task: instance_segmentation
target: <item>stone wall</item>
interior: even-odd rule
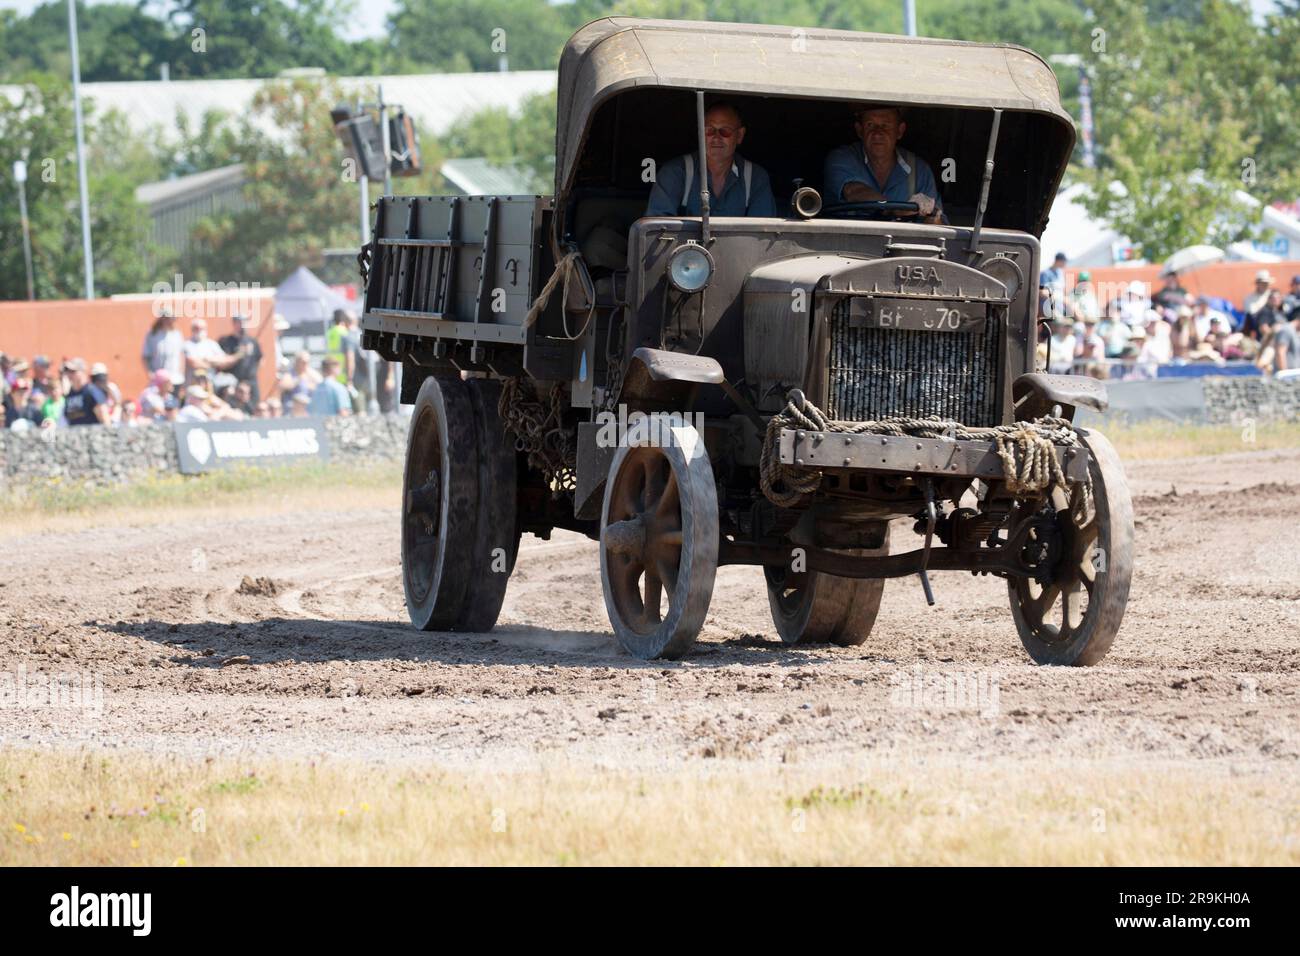
[[[1213,424],[1236,423],[1246,418],[1255,419],[1258,423],[1300,420],[1300,379],[1274,380],[1270,378],[1229,376],[1205,378],[1205,420]]]
[[[102,485],[126,482],[133,476],[151,472],[177,473],[179,469],[174,431],[170,424],[149,424],[134,428],[95,426],[16,432],[0,429],[0,488],[51,478]],[[401,461],[405,452],[407,417],[402,415],[327,418],[324,426],[329,435],[331,461],[343,463]]]
[[[325,423],[326,430],[329,435],[332,461],[355,462],[402,461],[405,455],[409,417],[400,414],[327,419]]]

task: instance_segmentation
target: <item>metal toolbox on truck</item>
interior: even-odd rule
[[[362,323],[364,332],[426,339],[523,346],[528,338],[524,318],[553,265],[544,238],[552,202],[541,196],[383,197],[377,203]]]

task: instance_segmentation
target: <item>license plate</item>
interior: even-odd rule
[[[851,328],[872,328],[951,332],[982,332],[987,318],[987,305],[983,303],[928,299],[906,299],[882,297],[857,297],[850,300],[849,311],[849,324]]]

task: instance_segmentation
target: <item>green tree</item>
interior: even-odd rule
[[[1213,124],[1206,119],[1204,100],[1195,95],[1154,106],[1138,103],[1117,118],[1107,143],[1108,161],[1099,169],[1078,173],[1088,188],[1084,203],[1090,212],[1141,243],[1146,257],[1156,262],[1187,246],[1203,243],[1221,246],[1248,236],[1250,220],[1257,214],[1235,197],[1241,186],[1241,158],[1251,153],[1256,139],[1246,135],[1244,121],[1230,118]]]
[[[290,67],[318,66],[339,74],[366,74],[379,72],[389,54],[385,42],[374,40],[344,41],[338,33],[355,8],[355,0],[175,0],[166,9],[143,1],[133,3],[77,4],[81,76],[85,82],[157,79],[164,64],[174,78],[271,77]],[[28,71],[45,71],[66,77],[70,72],[65,0],[49,0],[24,17],[0,9],[0,81],[9,82]]]
[[[1004,4],[980,0],[949,0],[941,4],[918,3],[918,31],[923,35],[981,42],[1011,43],[1024,46],[1043,56],[1073,52],[1072,43],[1084,21],[1083,7],[1074,0],[1037,0],[1031,3]]]
[[[157,79],[158,64],[167,60],[173,40],[167,24],[144,11],[141,6],[124,3],[97,4],[89,7],[79,2],[77,6],[79,58],[82,78],[85,82]],[[63,77],[71,76],[66,3],[62,0],[48,0],[23,19],[8,11],[0,11],[0,75],[7,83],[29,72],[48,72]]]
[[[1076,43],[1095,78],[1094,96],[1099,162],[1096,171],[1076,170],[1075,175],[1087,185],[1086,208],[1144,245],[1148,258],[1158,259],[1185,245],[1206,242],[1220,245],[1251,236],[1258,213],[1236,198],[1243,189],[1261,201],[1294,197],[1300,181],[1296,174],[1300,143],[1293,119],[1300,104],[1294,79],[1295,18],[1272,17],[1261,30],[1244,5],[1226,0],[1202,0],[1194,14],[1153,19],[1143,5],[1117,0],[1093,0]]]
[[[1203,0],[1200,11],[1201,23],[1183,25],[1183,49],[1191,52],[1180,62],[1179,78],[1188,88],[1212,91],[1223,107],[1209,117],[1217,123],[1241,117],[1255,141],[1250,154],[1241,158],[1246,164],[1243,188],[1265,202],[1296,199],[1300,192],[1300,125],[1295,121],[1300,114],[1300,4],[1284,5],[1259,26],[1247,6],[1227,0]]]
[[[390,48],[394,63],[401,72],[454,72],[498,70],[504,56],[511,70],[554,69],[565,41],[578,25],[573,8],[548,4],[545,0],[401,0],[389,20]]]
[[[349,45],[337,34],[353,4],[334,0],[297,0],[296,4],[279,0],[174,0],[170,21],[186,44],[171,65],[173,77],[270,77],[289,67],[321,67],[331,72],[346,72],[351,64]]]
[[[39,298],[77,298],[84,294],[80,212],[70,85],[61,79],[35,73],[24,80],[16,103],[0,95],[0,189],[5,197],[0,202],[0,299],[26,298],[20,219],[11,172],[14,160],[25,159],[28,165],[27,193],[36,291]],[[134,198],[135,173],[130,166],[135,160],[148,164],[148,149],[131,145],[122,118],[111,113],[99,118],[89,108],[86,115],[88,184],[97,294],[138,291],[146,280],[141,256],[148,233],[147,213]]]
[[[553,190],[555,162],[555,129],[556,93],[550,92],[527,97],[521,104],[517,116],[504,108],[488,108],[458,121],[443,138],[442,147],[449,156],[482,156],[497,165],[514,165],[528,172],[532,183],[531,188],[542,195]]]
[[[246,121],[238,120],[227,111],[211,110],[194,119],[178,109],[172,131],[157,130],[152,139],[155,161],[159,169],[159,178],[182,176],[213,169],[255,158],[262,141],[248,130]]]
[[[325,248],[358,245],[357,222],[358,187],[331,125],[329,109],[346,98],[336,83],[301,80],[267,82],[254,98],[251,117],[264,119],[281,135],[265,136],[252,124],[244,125],[237,151],[246,164],[248,209],[222,214],[199,223],[192,233],[198,245],[187,272],[200,281],[276,283],[299,264],[315,265]]]

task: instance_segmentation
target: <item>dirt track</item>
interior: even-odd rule
[[[113,526],[9,538],[0,557],[0,670],[103,675],[103,713],[54,708],[0,708],[0,738],[18,746],[84,744],[196,754],[341,755],[381,761],[432,760],[448,765],[527,769],[554,755],[589,766],[666,769],[736,757],[758,768],[784,762],[844,764],[867,759],[1074,758],[1211,767],[1230,773],[1297,773],[1300,761],[1300,450],[1129,465],[1139,526],[1136,571],[1126,623],[1104,665],[1088,669],[1039,668],[1030,664],[1015,634],[1002,581],[954,573],[934,574],[938,607],[927,608],[916,579],[890,581],[875,632],[862,648],[783,648],[770,623],[760,572],[746,567],[721,570],[705,634],[693,653],[678,663],[644,663],[621,653],[607,630],[594,545],[575,536],[525,540],[501,622],[492,635],[424,635],[404,624],[395,515],[387,509],[204,520],[181,533],[173,526]],[[979,707],[934,698],[961,680],[983,692]]]

